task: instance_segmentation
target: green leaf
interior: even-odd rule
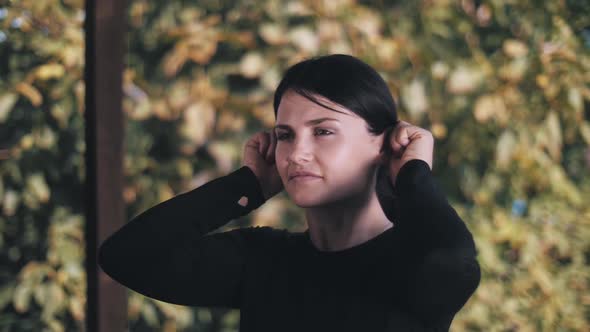
[[[13,299],[13,295],[15,288],[16,281],[9,281],[1,287],[0,288],[0,312],[9,304],[11,303]]]
[[[24,312],[28,311],[31,300],[33,290],[30,284],[25,283],[21,283],[15,287],[13,295],[13,305],[16,311],[20,313],[24,313]]]
[[[0,96],[0,123],[4,123],[8,117],[13,107],[18,99],[18,94],[14,93],[4,93],[4,94]]]
[[[147,301],[145,301],[141,309],[141,313],[146,322],[149,326],[154,327],[159,325],[159,320],[156,309],[155,308],[153,304]]]

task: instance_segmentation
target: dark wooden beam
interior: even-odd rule
[[[86,42],[85,62],[85,72],[86,98],[85,102],[86,176],[86,204],[85,208],[86,222],[86,248],[87,293],[86,324],[87,332],[117,332],[127,330],[128,323],[127,310],[127,290],[104,273],[97,265],[97,250],[102,241],[125,223],[125,208],[122,192],[123,183],[124,121],[122,110],[122,74],[124,69],[126,1],[120,0],[86,0],[85,38]]]

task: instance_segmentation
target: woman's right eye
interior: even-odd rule
[[[276,134],[278,135],[276,137],[278,141],[283,140],[286,138],[291,136],[291,134],[289,133],[284,133],[280,134]],[[320,134],[320,136],[328,136],[333,134],[331,131],[323,129],[317,128],[319,129],[315,132],[322,132],[325,134]]]
[[[276,140],[284,140],[286,135],[287,137],[288,135],[286,134],[277,134],[276,138],[278,139]]]

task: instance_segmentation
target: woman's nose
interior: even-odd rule
[[[293,145],[288,157],[290,161],[298,163],[302,161],[307,161],[311,160],[313,148],[309,142],[304,142],[300,140],[298,141],[294,141]]]

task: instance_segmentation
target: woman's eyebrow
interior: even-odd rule
[[[323,117],[325,118],[321,118],[309,120],[304,123],[306,124],[304,125],[309,126],[321,123],[322,122],[330,120],[340,122],[340,120],[333,118],[329,118]],[[292,129],[289,125],[283,124],[278,124],[273,127],[273,129],[283,128],[286,129]]]

